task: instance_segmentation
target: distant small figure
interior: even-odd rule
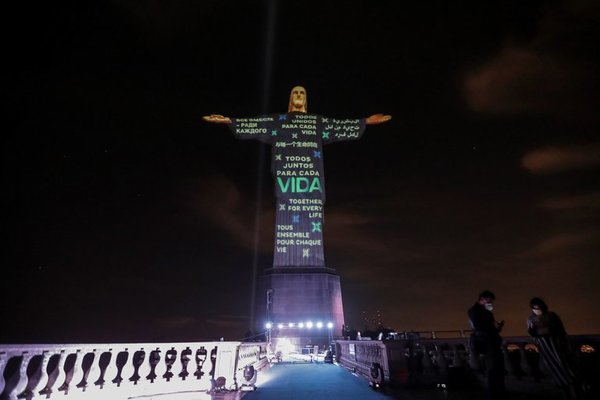
[[[546,303],[541,298],[535,297],[530,300],[531,313],[527,320],[528,333],[532,336],[539,350],[542,359],[551,375],[555,383],[561,390],[565,398],[570,399],[579,399],[581,396],[578,385],[578,381],[572,364],[567,335],[565,328],[560,318],[556,313],[549,311]]]
[[[475,358],[478,359],[483,356],[485,363],[486,378],[487,388],[491,398],[496,399],[502,398],[505,392],[505,379],[504,358],[502,351],[502,340],[500,333],[505,321],[497,321],[492,313],[495,296],[493,292],[486,290],[480,293],[478,300],[468,311],[468,316],[472,329],[472,333],[470,338],[471,350]]]

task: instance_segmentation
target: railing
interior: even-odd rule
[[[418,333],[399,334],[396,340],[362,340],[358,341],[346,340],[336,340],[336,358],[339,363],[372,382],[376,373],[373,368],[379,368],[384,382],[392,385],[409,386],[448,385],[457,384],[461,381],[475,381],[481,370],[480,360],[471,353],[469,343],[468,332],[455,331],[455,336],[461,337],[438,339],[439,334],[427,332],[428,338],[424,338]],[[549,375],[540,359],[537,347],[529,337],[505,337],[503,347],[505,359],[505,367],[510,377],[517,379],[529,379],[533,382],[551,382]],[[600,378],[600,335],[589,335],[585,336],[571,336],[570,341],[573,348],[579,374],[584,384],[590,387],[595,386]]]
[[[216,342],[186,343],[80,344],[0,345],[0,400],[33,399],[65,397],[69,399],[122,399],[179,392],[206,392],[217,389],[237,389],[240,372],[247,365],[252,364],[258,371],[267,363],[267,343]]]

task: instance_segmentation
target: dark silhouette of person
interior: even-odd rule
[[[502,350],[502,340],[500,333],[505,321],[497,321],[492,313],[495,296],[493,292],[486,290],[479,294],[478,300],[468,311],[468,316],[472,331],[470,339],[471,343],[471,350],[477,359],[483,358],[485,366],[487,390],[491,399],[498,399],[502,398],[505,392],[505,377],[504,358]]]
[[[551,375],[556,386],[560,388],[563,394],[566,399],[580,399],[580,394],[578,383],[569,348],[567,333],[559,316],[555,313],[549,310],[547,304],[540,297],[535,297],[530,300],[530,306],[532,311],[527,320],[528,335],[532,336],[538,348],[541,357]]]

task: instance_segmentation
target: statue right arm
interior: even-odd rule
[[[266,143],[271,143],[272,131],[277,132],[277,128],[278,126],[274,116],[263,116],[247,118],[232,118],[217,114],[212,114],[210,115],[201,117],[208,122],[222,124],[226,124],[229,129],[237,139],[254,139]]]
[[[208,122],[215,123],[227,124],[231,124],[231,119],[222,115],[216,114],[212,114],[208,116],[203,116],[203,119]]]
[[[380,124],[388,121],[392,118],[390,115],[378,114],[374,114],[367,118],[366,119],[366,124],[371,125],[376,124]]]

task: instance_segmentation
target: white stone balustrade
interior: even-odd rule
[[[236,389],[241,370],[248,364],[253,364],[258,371],[267,363],[266,343],[218,342],[192,342],[185,343],[77,344],[0,345],[0,400],[65,398],[70,399],[126,399],[134,397],[180,392],[206,392],[213,388],[213,381],[221,377],[225,379],[225,388]]]
[[[371,369],[375,363],[383,369],[384,380],[396,385],[423,386],[444,383],[449,379],[450,369],[463,371],[469,374],[477,374],[481,367],[479,360],[470,351],[469,340],[463,331],[446,331],[441,333],[458,333],[454,338],[439,339],[439,332],[413,332],[409,334],[397,335],[397,339],[380,341],[376,340],[336,340],[336,358],[339,363],[370,380]],[[526,377],[536,382],[544,380],[550,382],[550,377],[540,360],[538,350],[530,337],[505,337],[503,348],[505,359],[505,367],[511,377],[518,379]],[[569,337],[574,350],[580,378],[583,382],[590,385],[597,380],[596,374],[600,369],[600,355],[600,335],[578,335]]]

